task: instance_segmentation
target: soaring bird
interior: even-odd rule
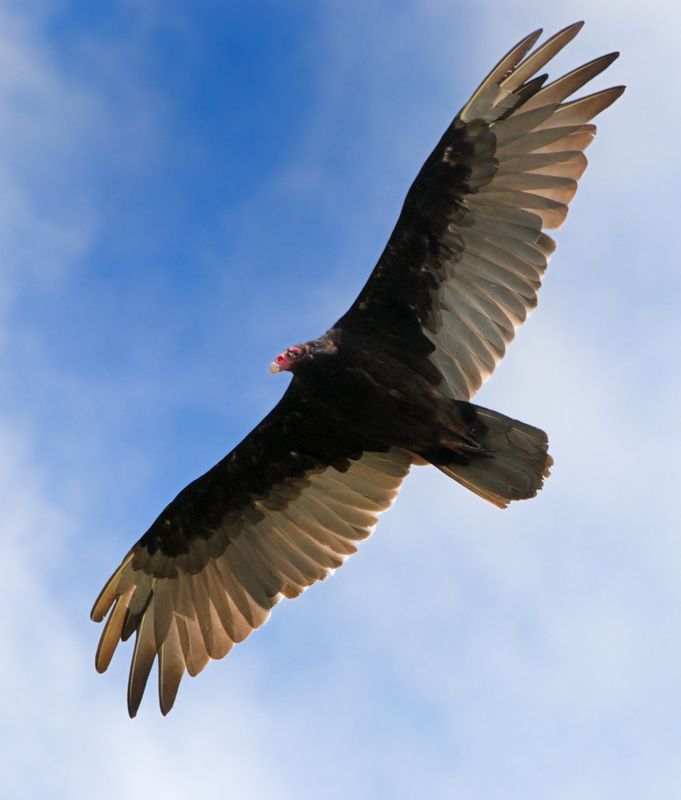
[[[350,310],[319,338],[289,347],[272,362],[270,372],[290,371],[292,379],[280,402],[229,455],[179,493],[125,557],[93,605],[92,620],[100,622],[109,614],[96,655],[96,670],[106,671],[119,641],[136,635],[128,686],[128,714],[135,717],[153,664],[157,656],[160,708],[164,715],[172,709],[183,673],[196,676],[211,659],[220,659],[269,618],[271,607],[333,573],[373,530],[379,515],[392,504],[411,466],[430,464],[484,499],[504,509],[510,501],[535,497],[552,463],[545,432],[469,402],[503,356],[518,327],[537,303],[537,291],[556,243],[542,230],[560,228],[587,162],[584,153],[597,131],[591,120],[620,97],[625,87],[615,87],[574,100],[567,99],[616,60],[618,53],[602,56],[549,83],[538,72],[581,30],[581,21],[564,29],[532,51],[543,31],[532,32],[499,61],[452,122],[411,185],[397,223],[377,264]]]

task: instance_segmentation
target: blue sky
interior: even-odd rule
[[[681,787],[681,532],[678,520],[681,271],[678,260],[678,33],[681,13],[674,2],[570,1],[561,4],[431,0],[283,2],[0,0],[0,527],[4,567],[0,590],[0,795],[13,798],[269,798],[505,798],[523,800],[677,798]],[[121,649],[105,677],[92,666],[100,628],[87,620],[92,601],[116,564],[175,493],[223,456],[263,417],[283,391],[286,377],[271,378],[267,365],[284,346],[319,335],[349,306],[381,252],[412,178],[452,117],[503,51],[541,24],[549,34],[582,17],[588,25],[556,63],[563,71],[617,48],[623,54],[596,86],[626,83],[629,91],[602,118],[588,168],[558,243],[538,306],[478,402],[547,429],[557,466],[539,498],[501,512],[429,469],[416,469],[375,534],[332,579],[277,607],[268,625],[194,680],[185,679],[172,715],[161,718],[152,685],[136,720],[126,718],[125,689],[130,646]]]

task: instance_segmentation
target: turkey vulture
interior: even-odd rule
[[[136,634],[128,687],[128,714],[136,715],[154,659],[158,656],[160,710],[165,716],[172,708],[184,670],[195,677],[211,659],[220,659],[268,619],[272,607],[283,597],[292,598],[334,571],[374,529],[379,514],[391,505],[411,465],[429,463],[498,507],[537,495],[551,464],[545,432],[469,402],[502,357],[516,330],[536,303],[540,281],[556,244],[542,230],[560,227],[587,163],[584,153],[597,131],[590,120],[620,97],[625,87],[615,87],[575,100],[565,100],[613,62],[617,52],[594,60],[546,85],[547,75],[534,76],[581,30],[581,21],[564,29],[530,53],[542,31],[532,32],[499,61],[448,128],[410,187],[395,228],[371,276],[348,312],[321,337],[289,348],[273,361],[270,372],[289,371],[293,377],[280,403],[227,457],[180,492],[126,556],[95,602],[91,619],[100,622],[109,614],[96,655],[96,670],[106,671],[118,642]]]

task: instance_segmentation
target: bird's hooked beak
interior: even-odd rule
[[[284,351],[270,364],[269,369],[270,373],[274,375],[278,373],[287,369],[288,364],[289,360],[287,356],[288,351]]]
[[[292,371],[306,355],[309,349],[307,345],[295,345],[282,352],[270,365],[269,370],[272,375],[282,371]]]

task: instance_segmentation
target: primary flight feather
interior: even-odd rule
[[[291,383],[278,405],[225,459],[181,491],[132,549],[101,592],[91,614],[94,621],[107,620],[96,655],[97,671],[106,671],[118,642],[136,634],[128,688],[128,711],[135,717],[154,661],[158,658],[159,698],[163,715],[172,708],[183,673],[196,676],[212,658],[219,659],[268,619],[272,607],[283,597],[293,598],[338,567],[372,531],[380,513],[390,507],[411,465],[430,463],[472,491],[500,507],[536,495],[551,465],[545,432],[469,402],[503,356],[517,328],[537,302],[537,292],[555,242],[542,231],[561,226],[587,162],[583,152],[596,134],[590,120],[620,96],[625,87],[615,87],[575,100],[566,99],[612,63],[618,53],[603,56],[546,85],[547,75],[534,76],[579,32],[582,22],[564,29],[530,53],[542,31],[527,36],[496,65],[451,124],[412,184],[395,228],[371,276],[348,312],[320,338],[289,348],[270,365],[270,372],[291,371]]]

